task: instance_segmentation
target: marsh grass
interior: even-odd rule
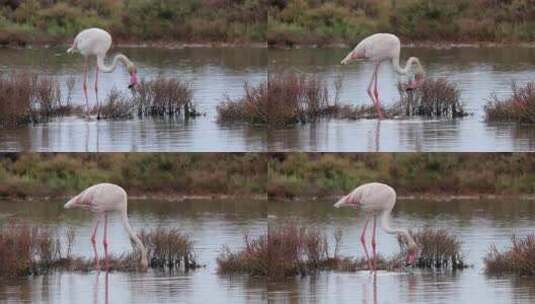
[[[193,91],[190,84],[178,79],[159,77],[152,80],[142,80],[140,84],[136,89],[134,94],[133,101],[137,109],[137,113],[139,117],[149,116],[156,117],[166,117],[173,118],[181,115],[185,118],[195,117],[199,115],[194,106],[193,101]]]
[[[70,226],[62,236],[49,228],[20,221],[11,221],[0,226],[0,279],[43,274],[52,271],[91,271],[95,269],[95,262],[93,258],[78,257],[72,256],[71,252],[76,235],[74,229]],[[183,270],[187,271],[202,267],[197,263],[191,240],[185,235],[176,230],[167,230],[159,228],[154,230],[141,232],[140,237],[148,248],[149,267],[162,270],[174,271]],[[134,252],[116,256],[109,256],[109,266],[111,271],[139,271],[139,253]],[[105,264],[104,258],[100,256],[100,266]]]
[[[61,116],[70,114],[74,109],[71,103],[72,97],[72,89],[67,89],[67,96],[62,95],[59,81],[53,77],[45,75],[38,75],[34,73],[25,71],[11,71],[4,73],[0,73],[0,125],[6,127],[14,127],[19,125],[44,121],[56,116]],[[73,80],[67,79],[67,88],[71,88]]]
[[[197,262],[195,254],[193,250],[193,243],[188,236],[182,233],[177,229],[170,229],[158,228],[151,231],[142,230],[140,234],[140,238],[146,247],[148,252],[149,266],[155,268],[173,270],[182,270],[187,271],[201,267]]]
[[[287,73],[279,73],[269,76],[269,80],[253,87],[246,83],[244,87],[245,93],[244,97],[236,100],[228,98],[217,107],[219,123],[246,122],[255,125],[264,125],[276,127],[284,127],[296,124],[313,122],[321,118],[341,118],[345,119],[376,118],[375,109],[369,106],[358,107],[338,104],[339,94],[343,80],[342,76],[335,78],[335,92],[331,94],[325,81],[316,76],[307,76],[289,72]]]
[[[418,268],[429,269],[445,270],[449,269],[454,270],[458,270],[470,267],[464,261],[464,259],[461,247],[461,241],[444,229],[440,229],[436,230],[432,229],[424,229],[416,232],[411,233],[420,250],[415,266]],[[406,244],[402,238],[398,237],[398,241],[403,251],[406,251]]]
[[[522,238],[514,236],[511,241],[511,245],[506,251],[500,251],[492,244],[487,255],[484,259],[485,269],[486,273],[495,275],[506,274],[514,274],[524,276],[531,276],[535,275],[535,234],[532,233]]]
[[[512,94],[507,98],[501,100],[495,95],[492,96],[490,101],[486,104],[484,108],[486,115],[486,120],[490,122],[509,121],[521,123],[535,123],[535,81],[531,81],[524,86],[519,86],[515,83],[512,84]]]
[[[414,90],[407,90],[402,83],[398,83],[398,90],[401,96],[399,105],[401,114],[405,116],[417,116],[431,118],[448,118],[450,119],[467,116],[468,114],[464,109],[463,105],[460,101],[460,92],[457,86],[449,82],[445,79],[431,79],[429,78],[424,80],[421,86]]]
[[[100,108],[100,114],[103,119],[123,120],[132,119],[134,116],[134,106],[131,100],[115,88],[113,88],[107,96],[103,106]],[[91,114],[98,114],[99,110],[96,106],[91,110]]]
[[[310,123],[322,118],[331,118],[355,120],[360,119],[374,119],[378,118],[377,112],[374,106],[370,104],[358,106],[340,103],[340,92],[343,82],[343,75],[339,74],[334,78],[334,92],[329,91],[327,82],[315,75],[311,76],[301,75],[289,72],[270,74],[269,80],[253,87],[246,83],[244,97],[234,100],[227,97],[222,103],[217,106],[218,118],[219,123],[245,122],[255,125],[265,125],[275,127],[284,127],[300,123]],[[468,115],[459,100],[460,93],[456,86],[443,79],[433,80],[428,78],[419,89],[409,92],[404,89],[404,85],[399,84],[399,89],[401,96],[401,101],[383,109],[385,116],[390,118],[415,116],[435,118],[447,118],[451,119]]]
[[[268,232],[253,238],[246,234],[244,238],[245,248],[239,251],[233,252],[225,247],[217,259],[218,269],[219,274],[245,273],[254,276],[266,277],[270,279],[275,280],[297,275],[308,275],[320,270],[355,271],[368,269],[367,262],[363,259],[352,259],[338,256],[329,252],[330,245],[327,236],[318,230],[302,226],[289,222],[276,227],[269,226]],[[378,256],[378,269],[389,270],[399,269],[401,265],[398,258],[386,259]],[[334,236],[336,244],[342,239],[339,230]]]

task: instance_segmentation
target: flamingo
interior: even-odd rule
[[[138,85],[137,70],[136,66],[129,58],[122,54],[116,54],[110,66],[105,66],[104,59],[112,44],[112,38],[110,34],[103,29],[95,28],[90,28],[82,31],[76,36],[72,45],[67,51],[67,53],[71,53],[77,51],[84,56],[84,77],[83,88],[86,104],[86,109],[89,113],[89,108],[87,86],[88,60],[90,56],[96,56],[97,62],[95,81],[95,90],[97,106],[98,108],[97,119],[100,119],[100,108],[98,96],[98,82],[99,70],[105,73],[110,73],[114,71],[118,65],[119,61],[125,65],[130,76],[130,83],[128,87],[131,88]]]
[[[414,264],[418,249],[414,240],[406,229],[396,228],[392,228],[390,222],[392,209],[394,208],[396,201],[396,193],[394,189],[386,184],[378,183],[368,183],[360,186],[347,195],[342,198],[333,206],[337,208],[344,207],[351,207],[357,209],[361,209],[366,215],[366,217],[360,240],[363,247],[368,266],[370,270],[376,270],[377,263],[376,246],[376,222],[377,216],[381,215],[381,226],[384,231],[389,234],[401,235],[408,244],[408,254],[405,262],[410,265]],[[373,226],[372,239],[371,243],[373,256],[373,264],[370,260],[365,240],[365,235],[370,218],[373,218]]]
[[[401,75],[407,75],[412,68],[415,67],[415,79],[410,81],[407,90],[414,90],[422,84],[425,74],[424,70],[418,58],[412,56],[408,59],[404,68],[400,68],[400,55],[401,45],[400,40],[396,35],[385,33],[379,33],[370,36],[362,40],[340,63],[345,65],[357,60],[370,60],[376,65],[368,87],[367,92],[375,106],[380,119],[384,118],[380,103],[377,85],[378,72],[381,64],[386,61],[392,61],[394,71]]]
[[[118,212],[121,216],[122,223],[132,242],[141,253],[141,266],[143,270],[147,270],[148,264],[146,249],[141,241],[133,231],[128,221],[127,212],[127,194],[124,189],[117,185],[106,183],[102,183],[90,187],[68,201],[64,206],[65,209],[78,208],[88,210],[96,215],[92,228],[92,232],[91,241],[94,253],[96,269],[100,269],[98,255],[96,245],[96,235],[99,224],[101,220],[104,222],[103,243],[105,254],[105,268],[109,270],[109,264],[107,232],[107,222],[108,214],[114,212]]]

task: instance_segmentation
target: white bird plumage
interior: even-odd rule
[[[386,61],[391,61],[395,72],[402,75],[408,75],[413,69],[415,73],[415,79],[409,83],[408,90],[416,89],[423,81],[425,72],[418,58],[414,57],[410,57],[407,62],[404,68],[400,67],[400,61],[401,43],[399,38],[393,34],[383,33],[377,33],[362,40],[340,63],[345,65],[357,60],[369,60],[375,64],[375,68],[368,87],[368,94],[375,106],[381,120],[384,116],[381,109],[377,85],[378,70],[381,64]]]
[[[134,232],[129,223],[127,213],[127,193],[123,188],[117,185],[106,183],[102,183],[90,187],[68,201],[63,207],[67,209],[74,208],[79,208],[90,211],[96,215],[92,228],[92,233],[91,240],[94,252],[96,268],[99,268],[99,261],[96,246],[96,234],[100,221],[104,221],[103,244],[105,252],[105,258],[106,268],[108,268],[108,251],[107,228],[107,218],[109,213],[118,213],[121,217],[121,221],[132,242],[136,249],[140,251],[141,255],[141,263],[142,269],[146,270],[148,266],[147,253],[145,246]]]
[[[413,264],[415,260],[418,248],[414,240],[406,229],[394,228],[391,225],[391,214],[396,202],[396,193],[394,189],[386,184],[378,183],[367,183],[358,187],[335,203],[334,207],[338,208],[343,207],[350,207],[362,210],[366,216],[365,222],[361,236],[361,241],[370,270],[376,269],[376,242],[375,237],[376,231],[376,219],[380,215],[381,227],[386,233],[391,234],[400,235],[404,238],[408,245],[408,255],[406,260],[408,264]],[[370,260],[365,240],[366,230],[371,217],[373,220],[373,229],[372,242],[373,264]]]
[[[72,45],[67,51],[67,53],[78,52],[85,58],[84,67],[84,78],[83,87],[85,98],[87,111],[89,111],[87,88],[87,80],[88,60],[90,56],[95,56],[97,60],[96,74],[95,79],[95,91],[98,110],[97,118],[100,118],[100,108],[98,96],[98,80],[99,70],[105,73],[110,73],[114,71],[120,62],[125,65],[130,76],[130,81],[129,88],[136,86],[138,84],[137,71],[136,65],[127,57],[122,54],[115,55],[111,65],[107,66],[105,63],[105,58],[112,44],[112,38],[110,34],[103,29],[95,28],[91,28],[82,31],[76,36]]]

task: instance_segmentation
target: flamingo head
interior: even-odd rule
[[[420,252],[420,250],[418,247],[413,241],[409,241],[409,244],[407,250],[407,254],[406,259],[405,261],[407,265],[414,265],[418,256]]]
[[[344,207],[348,207],[357,208],[359,205],[359,201],[353,198],[352,194],[347,194],[349,195],[344,196],[333,205],[336,208]]]
[[[128,67],[128,72],[130,76],[130,83],[128,87],[130,89],[134,88],[135,86],[139,85],[139,83],[137,75],[137,69],[135,65],[133,64],[129,66]]]
[[[364,59],[364,56],[363,56],[358,52],[354,50],[355,51],[350,52],[341,62],[342,65],[346,65],[354,61],[361,60],[359,59]]]
[[[417,73],[414,78],[409,81],[408,85],[406,90],[409,91],[415,90],[420,87],[424,83],[425,79],[425,75],[422,73]]]

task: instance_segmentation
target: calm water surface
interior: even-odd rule
[[[170,274],[152,270],[147,273],[126,273],[112,272],[107,277],[105,273],[56,273],[15,281],[0,283],[0,302],[15,303],[24,302],[43,303],[263,303],[266,298],[266,286],[264,282],[240,276],[227,277],[217,275],[215,260],[224,244],[235,250],[243,246],[243,235],[247,232],[253,236],[265,232],[267,226],[265,202],[245,201],[188,201],[177,203],[150,201],[130,201],[129,206],[129,219],[134,230],[149,229],[159,227],[171,228],[175,227],[191,236],[200,263],[207,267],[186,273],[178,273]],[[82,211],[76,210],[66,212],[62,207],[63,202],[28,202],[0,202],[0,219],[6,214],[55,228],[59,233],[71,226],[76,228],[76,240],[72,254],[91,257],[92,250],[89,240],[92,221],[92,216]],[[119,254],[132,251],[130,243],[117,217],[110,218],[109,233],[111,253]],[[99,245],[98,250],[101,255],[103,251]],[[98,237],[100,246],[101,229]]]
[[[216,107],[226,95],[233,98],[242,96],[244,80],[253,86],[266,79],[268,71],[290,70],[319,75],[328,81],[332,87],[336,75],[343,75],[343,87],[340,93],[340,102],[355,104],[370,104],[366,90],[373,67],[368,63],[358,63],[342,67],[339,62],[349,50],[345,49],[301,49],[201,48],[169,50],[143,48],[118,50],[131,56],[139,65],[140,76],[149,79],[161,74],[181,78],[192,82],[195,102],[206,116],[190,121],[135,120],[125,122],[103,121],[87,121],[70,117],[43,124],[11,130],[0,130],[0,150],[63,151],[465,151],[520,151],[535,150],[535,127],[510,124],[489,124],[484,121],[483,107],[492,94],[502,97],[511,93],[511,83],[515,81],[520,84],[535,80],[535,48],[498,47],[494,48],[455,48],[451,49],[405,48],[401,51],[404,57],[419,56],[425,66],[429,77],[445,77],[459,85],[463,103],[472,116],[457,120],[386,120],[380,123],[375,120],[348,121],[344,120],[326,120],[311,124],[276,130],[242,125],[221,126],[216,121]],[[32,69],[63,78],[73,75],[78,79],[74,100],[79,102],[83,100],[81,88],[82,58],[78,55],[66,55],[63,49],[0,49],[0,69]],[[384,104],[392,104],[400,98],[395,85],[399,79],[388,63],[381,68],[379,80],[381,99]],[[114,86],[126,92],[127,75],[121,66],[115,73],[102,75],[101,86],[102,97]],[[90,84],[94,80],[91,71]]]

